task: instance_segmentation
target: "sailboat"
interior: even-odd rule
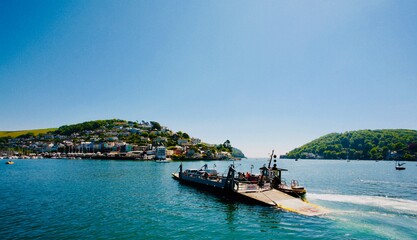
[[[405,170],[406,169],[403,165],[406,163],[399,163],[397,160],[396,163],[395,169],[398,170]]]

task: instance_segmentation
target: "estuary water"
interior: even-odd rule
[[[278,160],[278,166],[290,170],[283,173],[288,182],[292,179],[298,179],[308,190],[307,198],[313,203],[330,209],[332,213],[321,217],[308,217],[270,207],[259,206],[236,202],[181,184],[171,178],[171,173],[178,169],[180,162],[163,163],[136,161],[75,160],[60,159],[22,160],[16,159],[14,165],[5,165],[6,160],[0,160],[0,239],[417,239],[417,167],[415,162],[407,162],[405,171],[396,171],[393,162],[326,160]],[[246,159],[234,162],[238,171],[258,172],[259,167],[267,163],[267,159]],[[184,162],[184,168],[199,168],[206,163],[211,167],[215,165],[218,172],[224,172],[232,162],[223,161],[197,162]]]

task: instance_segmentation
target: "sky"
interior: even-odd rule
[[[156,121],[172,130],[185,132],[208,143],[222,143],[227,140],[250,157],[267,157],[273,148],[277,154],[283,154],[328,133],[367,129],[417,129],[417,0],[388,1],[355,1],[194,1],[176,0],[170,1],[88,0],[49,1],[45,0],[2,0],[0,4],[0,130],[18,130],[48,128],[94,120],[115,118],[134,121]]]

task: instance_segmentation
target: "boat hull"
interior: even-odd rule
[[[217,181],[195,177],[186,176],[182,174],[181,176],[177,173],[175,173],[171,176],[176,180],[177,180],[181,183],[199,188],[208,191],[219,193],[225,193],[229,192],[226,188],[226,179],[221,179]]]
[[[306,201],[306,190],[289,189],[279,188],[274,188],[277,190],[287,194],[294,197],[299,198],[304,201]]]
[[[178,173],[173,173],[172,175],[173,179],[177,180],[182,184],[196,188],[196,189],[212,193],[219,196],[224,197],[232,201],[236,201],[241,202],[248,204],[270,206],[270,204],[263,202],[253,198],[247,196],[233,190],[227,189],[227,180],[223,178],[223,182],[215,183],[214,184],[203,179],[198,179],[191,177],[184,176],[180,177]]]

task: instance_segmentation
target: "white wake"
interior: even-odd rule
[[[308,200],[319,200],[335,202],[339,202],[370,206],[376,207],[380,207],[389,210],[393,210],[410,214],[417,214],[417,201],[393,198],[374,196],[349,195],[325,194],[320,194],[308,193]]]

